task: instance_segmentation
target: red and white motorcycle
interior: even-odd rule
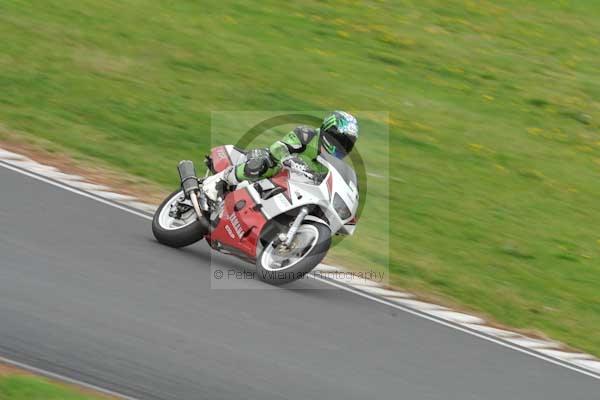
[[[197,179],[192,161],[182,161],[178,166],[182,187],[170,195],[159,207],[155,213],[152,226],[154,235],[159,242],[172,247],[184,247],[205,238],[213,249],[245,259],[256,264],[258,278],[273,283],[285,283],[301,278],[319,264],[329,250],[332,235],[349,235],[354,233],[359,199],[356,174],[348,164],[328,154],[321,154],[317,160],[329,169],[326,174],[316,174],[309,171],[301,164],[292,160],[285,162],[281,171],[274,177],[253,182],[242,182],[215,202],[208,199],[202,190],[202,179]],[[231,166],[243,163],[246,158],[245,152],[231,145],[215,147],[206,158],[207,170],[206,175],[215,174]]]

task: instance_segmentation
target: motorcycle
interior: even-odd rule
[[[192,244],[204,238],[213,249],[251,262],[256,265],[256,276],[263,281],[275,284],[287,283],[301,278],[321,262],[330,247],[333,235],[352,235],[356,227],[356,217],[359,201],[357,178],[353,169],[343,161],[331,155],[325,153],[318,156],[318,161],[327,168],[328,172],[324,174],[312,173],[298,158],[285,160],[279,173],[273,177],[252,182],[243,181],[234,188],[223,188],[224,195],[219,197],[215,202],[206,197],[202,189],[203,179],[197,177],[192,161],[182,161],[177,165],[182,186],[166,198],[158,208],[154,216],[152,226],[154,236],[160,243],[177,248]],[[212,149],[205,161],[207,166],[206,177],[246,161],[246,152],[231,145],[223,145]]]

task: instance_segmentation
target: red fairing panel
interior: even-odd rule
[[[267,221],[263,214],[258,210],[253,210],[256,204],[247,189],[243,188],[230,193],[225,199],[225,204],[223,214],[218,224],[210,234],[210,242],[213,243],[217,241],[226,247],[237,249],[252,259],[256,258],[257,243],[262,229]],[[236,203],[238,206],[238,211],[236,211]]]
[[[332,195],[333,180],[333,176],[330,172],[329,175],[327,178],[327,186],[330,198],[334,197]]]
[[[220,172],[232,165],[232,162],[225,146],[219,146],[212,149],[210,156],[212,160],[213,164],[213,168],[215,169],[216,173]]]
[[[289,173],[287,170],[283,169],[282,170],[270,179],[273,184],[282,188],[286,190],[283,193],[287,199],[291,202],[291,195],[289,187]]]

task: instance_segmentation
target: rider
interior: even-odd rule
[[[254,181],[276,175],[280,170],[283,163],[291,159],[295,158],[294,162],[299,162],[304,164],[308,170],[319,173],[326,172],[326,168],[317,161],[317,156],[323,151],[342,159],[352,150],[358,137],[358,123],[355,117],[348,113],[341,111],[336,111],[326,117],[318,130],[305,126],[300,126],[291,131],[281,140],[276,142],[267,149],[255,149],[248,151],[245,162],[228,168],[217,174],[207,177],[203,183],[203,189],[207,197],[214,201],[218,198],[222,186],[221,182],[234,186],[245,180]]]

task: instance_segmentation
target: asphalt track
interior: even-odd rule
[[[302,288],[323,290],[223,290],[210,288],[210,254],[203,243],[178,251],[155,243],[147,219],[0,167],[0,356],[141,399],[388,399],[566,400],[600,398],[599,380],[413,315],[313,280],[301,282]],[[242,268],[234,259],[220,256],[212,260],[228,268]]]

